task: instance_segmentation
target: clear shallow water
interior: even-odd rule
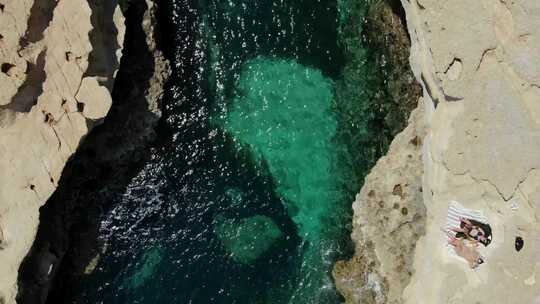
[[[360,186],[362,176],[372,160],[373,147],[361,145],[358,136],[367,135],[359,102],[377,90],[362,82],[362,65],[346,75],[345,47],[361,39],[339,33],[354,7],[356,18],[365,9],[363,1],[341,2],[309,0],[300,1],[272,0],[188,1],[176,0],[171,7],[175,38],[173,76],[166,93],[163,124],[160,129],[160,142],[153,150],[153,157],[116,201],[103,204],[109,206],[103,217],[101,231],[105,248],[96,271],[85,279],[77,303],[340,303],[340,297],[334,289],[330,273],[334,261],[347,255],[352,201]]]

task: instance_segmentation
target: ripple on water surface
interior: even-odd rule
[[[76,303],[339,303],[340,298],[333,287],[330,273],[333,262],[344,254],[350,220],[350,206],[359,185],[349,142],[340,135],[343,113],[338,113],[339,104],[336,89],[343,60],[337,37],[338,22],[337,5],[334,1],[239,0],[190,2],[177,0],[172,6],[177,42],[173,77],[165,98],[164,121],[160,144],[153,149],[153,157],[115,202],[108,202],[101,229],[105,248],[96,271],[86,278]]]

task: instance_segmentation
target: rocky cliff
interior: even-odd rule
[[[120,60],[124,36],[123,17],[119,8],[113,1],[98,5],[93,1],[79,0],[61,1],[7,0],[0,4],[0,182],[0,286],[0,303],[14,303],[18,268],[33,242],[38,223],[39,209],[56,188],[64,166],[86,134],[105,117],[112,103],[111,92]]]
[[[354,230],[352,237],[356,245],[356,254],[350,261],[338,263],[334,271],[337,285],[349,303],[536,303],[540,294],[536,277],[540,269],[537,255],[540,249],[538,214],[539,210],[540,158],[540,32],[540,2],[533,0],[505,1],[496,0],[472,1],[402,0],[412,44],[410,62],[416,78],[423,86],[423,96],[406,129],[395,138],[388,153],[372,170],[354,204]],[[490,239],[486,246],[475,239],[454,239],[454,245],[448,245],[447,231],[455,210],[449,210],[452,201],[459,202],[461,228],[467,214],[484,219]],[[471,257],[482,258],[469,263],[464,257]]]
[[[160,48],[157,19],[157,5],[149,0],[131,0],[122,4],[126,22],[125,40],[122,58],[112,93],[112,106],[104,122],[90,133],[67,164],[55,192],[40,210],[40,223],[34,244],[19,270],[19,286],[18,303],[24,304],[33,303],[56,303],[71,302],[70,296],[76,292],[80,276],[92,270],[100,256],[101,249],[97,239],[100,222],[100,212],[108,206],[103,204],[123,191],[140,164],[149,157],[149,143],[155,139],[155,129],[161,114],[161,98],[165,82],[170,72],[169,66]],[[50,273],[41,271],[49,265],[53,265]]]
[[[168,75],[168,65],[156,45],[154,34],[154,5],[152,1],[123,1],[122,8],[114,1],[81,0],[59,1],[10,0],[0,3],[0,259],[0,303],[14,303],[18,292],[18,303],[43,303],[54,278],[63,267],[63,259],[70,248],[72,227],[77,220],[73,215],[85,201],[73,195],[73,191],[89,188],[104,168],[122,175],[128,165],[126,159],[140,160],[143,148],[153,137],[153,130],[160,115],[159,101],[165,80]],[[72,192],[67,193],[66,188],[77,185]],[[122,9],[128,18],[125,22]],[[116,169],[110,165],[120,164]]]

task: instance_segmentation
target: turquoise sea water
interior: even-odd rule
[[[162,5],[173,28],[166,29],[173,43],[173,75],[165,95],[164,117],[158,133],[160,140],[153,149],[153,156],[116,201],[106,203],[101,229],[104,248],[96,271],[85,278],[77,297],[69,303],[293,303],[340,303],[341,298],[333,286],[331,271],[334,262],[350,253],[351,204],[361,185],[362,178],[380,150],[370,136],[374,114],[362,107],[362,101],[380,90],[368,80],[370,68],[360,42],[361,20],[366,5],[365,1],[273,0],[172,0]]]

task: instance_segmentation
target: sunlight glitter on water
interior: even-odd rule
[[[106,213],[101,228],[105,248],[96,272],[88,277],[77,303],[245,303],[292,304],[341,302],[330,276],[332,264],[346,254],[351,212],[350,205],[360,184],[348,143],[340,134],[343,130],[336,104],[341,102],[336,93],[344,62],[342,51],[338,45],[338,13],[334,1],[241,0],[188,2],[179,0],[174,2],[174,22],[178,25],[174,74],[165,97],[164,122],[160,143],[153,150],[153,157]]]

